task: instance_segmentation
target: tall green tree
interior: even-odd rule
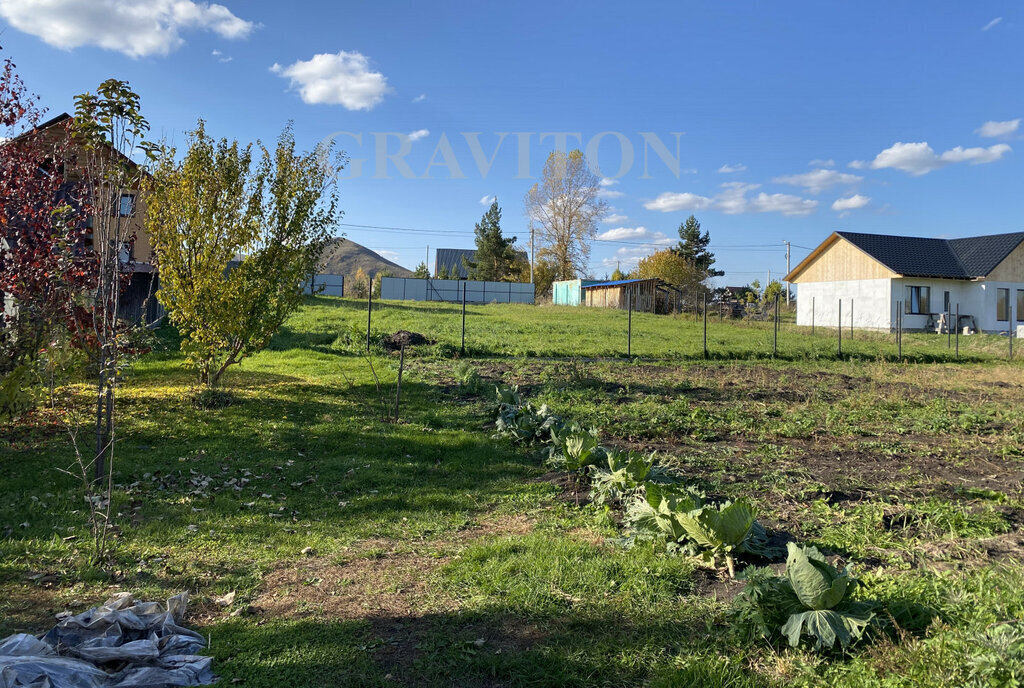
[[[273,152],[261,146],[211,139],[201,121],[189,136],[187,153],[179,160],[173,149],[165,149],[155,171],[155,187],[148,199],[147,229],[154,246],[162,280],[158,296],[182,334],[182,351],[204,385],[215,386],[227,368],[263,348],[288,316],[303,302],[303,287],[314,271],[337,217],[333,178],[338,165],[331,163],[329,149],[319,147],[310,153],[297,153],[291,127],[284,129]],[[237,267],[231,262],[240,255]]]
[[[500,225],[501,219],[501,211],[496,198],[474,228],[476,249],[473,261],[463,259],[468,272],[468,279],[484,281],[506,281],[513,273],[517,257],[514,245],[517,238],[504,236]]]
[[[412,274],[412,278],[421,279],[430,279],[430,271],[425,262],[421,262],[415,269]]]
[[[691,215],[685,222],[680,224],[678,231],[681,240],[673,251],[679,256],[687,260],[701,273],[709,277],[723,276],[724,272],[711,268],[715,262],[714,254],[709,251],[710,237],[708,230],[702,231],[701,225],[695,216]]]

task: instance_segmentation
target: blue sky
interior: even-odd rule
[[[53,113],[73,108],[73,96],[110,77],[129,80],[139,93],[155,134],[179,142],[200,116],[214,135],[270,141],[292,119],[301,145],[310,146],[339,131],[363,135],[336,139],[354,160],[366,159],[351,166],[340,186],[345,224],[403,229],[340,228],[347,236],[412,268],[436,247],[472,247],[472,227],[486,208],[482,199],[496,195],[503,208],[505,231],[529,243],[521,201],[557,140],[541,133],[567,132],[569,147],[584,147],[602,133],[597,150],[608,202],[614,209],[593,245],[590,270],[599,277],[667,243],[691,211],[710,232],[724,283],[737,284],[785,271],[784,239],[792,242],[794,264],[834,229],[949,237],[1023,229],[1024,131],[1024,18],[1019,2],[957,2],[505,3],[273,2],[226,0],[224,6],[187,0],[0,0],[0,45]],[[379,139],[394,153],[412,133],[407,161],[412,179],[389,161],[380,176],[376,156]],[[651,150],[645,176],[643,131],[663,141],[673,156],[679,135],[678,174]],[[494,160],[485,178],[467,140],[466,132],[478,132],[479,153]],[[634,151],[634,164],[620,171],[624,139]],[[530,174],[520,175],[524,150]]]

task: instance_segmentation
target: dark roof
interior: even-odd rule
[[[1024,232],[963,238],[954,240],[870,234],[840,231],[837,235],[847,240],[884,265],[902,276],[955,279],[971,279],[986,276],[1014,250],[1024,239]]]
[[[33,128],[25,131],[14,137],[14,140],[18,140],[37,132],[39,132],[57,124],[64,122],[71,119],[71,115],[67,113],[63,113],[50,119],[40,123]]]
[[[628,279],[593,283],[591,284],[582,285],[581,289],[586,289],[598,287],[607,287],[633,283],[650,281],[657,278],[643,278],[641,279]]]
[[[458,249],[436,248],[434,275],[438,274],[442,267],[447,268],[449,274],[456,270],[459,279],[464,279],[468,278],[468,271],[463,262],[463,257],[467,261],[472,262],[475,257],[475,249]],[[525,251],[516,251],[516,255],[525,260],[529,259]]]

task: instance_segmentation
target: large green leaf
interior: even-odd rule
[[[799,546],[789,542],[786,573],[797,596],[804,605],[813,610],[825,610],[833,608],[841,602],[845,596],[851,580],[846,570],[839,572],[827,563],[824,558],[816,548]]]
[[[755,520],[754,509],[744,500],[724,504],[719,508],[708,506],[677,515],[678,520],[685,532],[692,540],[705,549],[730,551],[742,544],[749,534]]]
[[[824,610],[810,610],[799,613],[792,614],[782,628],[782,632],[787,638],[790,645],[794,647],[798,646],[802,635],[806,634],[815,639],[814,649],[833,648],[837,640],[844,649],[860,638],[873,617],[872,613],[855,613],[826,609]]]

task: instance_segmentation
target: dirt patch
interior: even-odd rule
[[[382,342],[382,346],[389,351],[397,351],[404,347],[408,347],[428,344],[433,343],[428,338],[421,334],[403,330],[401,330],[385,337]]]

